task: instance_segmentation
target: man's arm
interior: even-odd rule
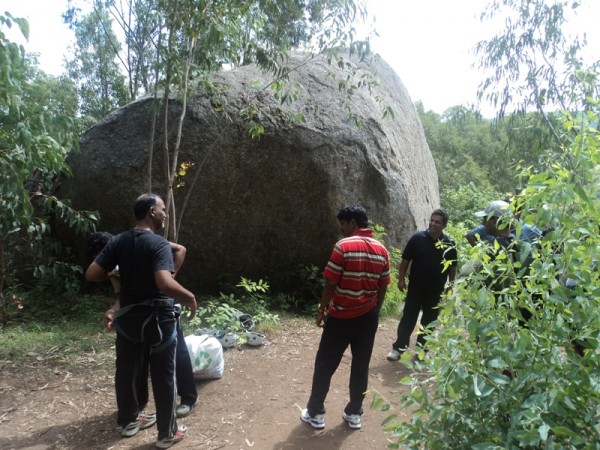
[[[338,282],[326,279],[325,284],[322,291],[321,298],[317,313],[316,322],[317,327],[323,327],[328,306],[335,291]]]
[[[94,261],[90,265],[86,271],[85,276],[85,280],[93,282],[101,282],[106,281],[109,277],[109,272],[107,271]]]
[[[182,245],[171,242],[169,242],[171,250],[173,255],[174,269],[173,278],[174,278],[183,264],[186,254],[186,248]]]
[[[457,268],[455,264],[454,266],[450,266],[448,270],[448,284],[445,289],[444,292],[447,294],[451,293],[452,287],[456,278]]]
[[[453,284],[456,278],[457,269],[455,265],[449,267],[448,280],[449,284]]]
[[[471,246],[475,246],[477,243],[477,239],[475,235],[468,233],[465,236],[466,239]]]
[[[478,241],[478,240],[482,240],[487,234],[487,232],[485,226],[481,225],[474,228],[467,232],[465,236],[466,240],[468,241],[471,246],[473,246],[477,245]],[[479,236],[479,239],[478,238],[477,236]]]
[[[410,261],[406,259],[402,259],[402,260],[399,267],[398,280],[398,287],[400,291],[404,291],[406,287],[406,276],[410,263]]]
[[[378,299],[377,304],[377,309],[380,310],[383,305],[385,298],[385,297],[387,290],[387,284],[383,284],[378,287],[377,298]]]
[[[116,313],[120,308],[120,300],[117,298],[114,302],[110,309],[105,312],[104,315],[104,323],[105,327],[109,330],[113,329],[114,321],[114,313]]]
[[[186,289],[175,280],[173,278],[171,273],[167,270],[159,270],[154,273],[156,284],[160,291],[176,300],[189,309],[190,311],[189,319],[192,319],[196,313],[196,300],[194,294]]]

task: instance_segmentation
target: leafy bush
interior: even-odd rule
[[[54,260],[45,265],[39,265],[34,268],[34,276],[37,281],[33,291],[34,293],[64,295],[70,298],[75,296],[80,288],[83,270],[81,266]]]
[[[10,305],[2,291],[7,287],[15,287],[6,284],[19,278],[15,265],[22,264],[27,266],[26,277],[35,266],[43,288],[66,288],[68,292],[74,290],[73,266],[69,267],[68,258],[55,252],[55,242],[50,237],[57,226],[64,226],[84,235],[93,229],[97,214],[90,212],[79,212],[72,209],[68,202],[59,200],[56,196],[62,178],[71,174],[65,160],[69,152],[78,148],[74,118],[77,108],[72,83],[49,80],[31,66],[31,61],[23,57],[21,47],[7,38],[3,31],[5,27],[17,26],[26,39],[30,29],[26,20],[12,17],[9,13],[0,14],[0,150],[0,211],[0,318],[0,323],[6,322],[14,311],[9,310]]]
[[[386,246],[390,255],[390,262],[391,282],[387,290],[385,300],[380,312],[380,317],[393,317],[398,315],[402,307],[406,293],[400,291],[397,286],[398,279],[397,278],[398,268],[402,258],[402,250],[385,244],[385,238],[387,235],[383,226],[375,224],[371,224],[376,239]]]
[[[268,294],[269,288],[268,283],[262,280],[255,282],[242,277],[237,286],[239,292],[228,294],[221,293],[218,298],[211,298],[199,305],[196,316],[186,328],[199,329],[225,330],[239,333],[245,330],[242,324],[234,316],[239,312],[252,315],[255,326],[254,331],[264,332],[275,329],[279,326],[279,316],[270,312],[270,306],[271,300]],[[241,335],[240,343],[244,341],[245,336]]]
[[[403,406],[414,412],[408,421],[398,424],[392,414],[385,423],[385,428],[396,440],[390,448],[465,449],[584,449],[597,448],[600,441],[600,388],[599,377],[600,293],[598,265],[600,261],[600,187],[598,118],[591,113],[586,117],[566,117],[564,126],[571,139],[560,158],[548,162],[545,170],[524,174],[527,184],[522,197],[529,220],[546,229],[553,229],[540,243],[516,261],[489,258],[487,253],[475,247],[471,252],[481,269],[459,279],[451,296],[441,312],[438,326],[429,338],[426,364],[430,371],[427,375],[416,373],[402,381],[411,385],[411,390],[403,399]],[[486,279],[499,270],[514,270],[518,275],[511,284],[494,293]],[[525,326],[519,325],[520,308],[528,310],[532,316]],[[525,255],[531,260],[529,272],[522,269]],[[375,405],[390,408],[379,400]]]
[[[442,207],[449,215],[451,222],[455,224],[461,223],[469,229],[471,229],[481,224],[480,219],[474,216],[474,212],[482,210],[489,202],[505,198],[508,195],[499,193],[491,189],[487,189],[477,186],[472,183],[469,183],[454,189],[441,191],[441,203]]]
[[[322,275],[323,269],[313,264],[309,265],[303,265],[299,267],[300,276],[303,283],[303,288],[302,292],[303,296],[314,301],[317,306],[320,298],[324,284],[324,279]],[[308,305],[311,312],[313,312],[312,304]]]

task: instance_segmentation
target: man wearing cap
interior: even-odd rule
[[[471,246],[475,246],[478,241],[491,241],[495,240],[495,234],[490,234],[484,223],[468,232],[465,237]],[[542,232],[538,227],[520,222],[520,225],[518,229],[518,239],[531,244],[542,237]],[[492,211],[499,217],[506,213],[510,213],[510,207],[508,203],[504,201],[498,200],[490,203],[485,210],[475,213],[475,215],[482,218],[489,216]],[[510,231],[514,234],[516,231],[513,227]],[[492,227],[491,222],[488,226]]]
[[[510,209],[510,205],[506,202],[501,200],[497,200],[488,204],[484,210],[476,212],[475,216],[482,218],[483,222],[483,227],[485,231],[485,240],[492,242],[495,240],[502,246],[506,248],[512,243],[515,238],[511,231],[510,223],[512,218],[512,214]]]
[[[406,276],[410,265],[409,282],[402,317],[397,328],[397,337],[387,358],[391,361],[397,361],[408,348],[409,340],[418,319],[418,315],[422,310],[421,327],[425,328],[438,317],[439,311],[438,307],[442,293],[447,282],[452,283],[456,277],[457,254],[455,244],[448,236],[443,233],[449,218],[447,213],[439,208],[432,212],[427,230],[415,233],[410,239],[403,252],[399,272],[398,288],[403,292],[406,288]],[[417,339],[417,344],[423,346],[425,342],[425,334],[420,333]]]
[[[482,211],[475,212],[475,215],[482,218],[487,236],[484,242],[492,243],[497,242],[500,246],[490,245],[490,255],[494,260],[500,251],[505,252],[508,256],[507,261],[518,261],[521,248],[512,231],[511,225],[515,219],[507,202],[498,200],[492,202]],[[508,270],[501,270],[489,274],[485,282],[486,286],[493,292],[497,294],[501,293],[508,286],[514,285],[517,274],[513,267]],[[531,312],[527,309],[519,306],[518,309],[522,317],[518,320],[523,326],[531,316]],[[465,267],[470,266],[471,270],[465,270],[461,275],[476,269],[473,264],[466,264]],[[528,263],[524,262],[522,267],[527,269]]]

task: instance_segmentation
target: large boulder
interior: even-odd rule
[[[223,275],[235,282],[242,275],[253,279],[268,277],[275,286],[285,289],[298,283],[299,267],[311,265],[323,267],[334,243],[340,236],[335,214],[346,204],[359,203],[365,207],[371,220],[385,228],[387,245],[401,247],[416,229],[424,227],[431,212],[439,203],[436,169],[413,103],[397,75],[383,62],[361,64],[361,74],[375,75],[381,85],[373,90],[359,89],[342,104],[338,82],[348,74],[320,56],[305,62],[303,54],[291,58],[290,86],[299,86],[301,96],[291,104],[282,104],[273,98],[269,89],[260,90],[271,81],[255,65],[215,74],[212,86],[227,88],[217,95],[198,88],[190,97],[184,122],[179,161],[195,162],[195,166],[182,179],[184,186],[176,190],[177,218],[181,223],[178,241],[187,247],[189,253],[180,277],[183,283],[197,290],[213,286]],[[62,184],[61,195],[79,209],[98,210],[102,216],[99,229],[117,233],[133,225],[132,203],[139,194],[147,191],[152,100],[147,98],[132,103],[114,112],[86,132],[81,141],[81,151],[68,159],[75,176]],[[159,123],[155,138],[153,162],[153,190],[162,196],[165,192],[164,162],[162,154],[162,131]],[[260,105],[265,132],[260,138],[252,139],[239,113],[254,102]],[[176,123],[183,104],[174,98],[170,104],[169,146],[174,148]],[[381,118],[386,105],[394,111],[393,117]],[[290,120],[299,113],[305,118],[301,122]],[[186,207],[182,208],[185,195],[189,195]],[[354,118],[362,120],[362,127],[358,127]]]

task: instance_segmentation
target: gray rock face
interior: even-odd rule
[[[268,277],[277,288],[292,288],[298,280],[299,266],[312,264],[323,267],[336,240],[340,237],[336,214],[346,204],[358,203],[364,205],[372,222],[386,227],[386,245],[401,247],[415,230],[425,227],[431,211],[439,205],[437,175],[421,124],[408,93],[395,73],[384,63],[361,67],[367,73],[374,73],[382,85],[371,93],[361,88],[341,107],[337,81],[328,74],[346,75],[321,57],[304,64],[296,55],[290,65],[299,67],[290,74],[290,83],[301,86],[300,99],[289,105],[282,105],[271,97],[270,90],[258,91],[255,85],[266,86],[269,81],[254,65],[217,74],[212,81],[229,86],[218,100],[199,89],[190,97],[184,126],[179,160],[198,163],[183,179],[185,186],[176,190],[177,219],[182,218],[178,241],[187,247],[188,254],[179,278],[186,285],[197,290],[214,285],[219,277],[227,276],[236,283],[241,275],[254,279]],[[132,203],[139,194],[147,191],[148,151],[151,99],[142,99],[117,110],[89,130],[81,141],[81,152],[69,158],[74,177],[62,183],[61,196],[71,199],[75,208],[100,211],[102,219],[98,229],[117,233],[133,225]],[[258,139],[250,138],[239,113],[255,95],[265,114],[265,134]],[[162,132],[159,128],[155,141],[153,191],[162,196],[166,192],[162,152]],[[176,119],[182,104],[174,100],[171,105],[169,140],[173,149]],[[395,118],[382,119],[382,104],[394,109]],[[348,115],[348,109],[364,121],[360,129]],[[292,122],[287,114],[303,114],[304,122]],[[190,198],[185,210],[181,210],[182,199],[189,192]],[[192,189],[192,178],[199,169],[199,177]]]

